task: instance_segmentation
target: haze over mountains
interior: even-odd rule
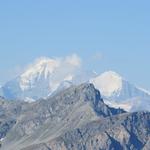
[[[148,112],[150,109],[150,92],[135,86],[113,71],[108,71],[101,74],[98,74],[92,71],[84,71],[80,65],[80,60],[76,55],[72,55],[72,57],[67,57],[63,59],[53,58],[55,59],[45,58],[39,59],[25,69],[21,75],[9,81],[0,88],[1,97],[0,98],[0,148],[3,150],[114,150],[149,150],[150,144],[150,113]]]
[[[135,86],[113,71],[108,71],[99,75],[92,71],[83,71],[80,67],[80,60],[75,54],[71,58],[67,57],[62,60],[57,58],[53,59],[47,58],[42,58],[37,60],[31,65],[19,76],[9,81],[0,88],[1,95],[7,99],[15,100],[15,99],[27,101],[31,102],[37,100],[41,98],[45,98],[71,86],[72,85],[78,85],[85,82],[89,82],[94,84],[96,88],[100,91],[105,102],[109,105],[117,108],[119,107],[124,109],[127,111],[150,110],[150,93],[143,89]]]

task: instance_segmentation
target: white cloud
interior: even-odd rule
[[[60,82],[65,79],[69,79],[67,78],[71,79],[75,73],[76,74],[81,68],[81,59],[78,55],[74,54],[72,54],[72,55],[61,58],[56,58],[55,60],[59,61],[59,65],[55,70],[55,72],[52,77],[53,82]]]
[[[74,66],[80,66],[81,65],[81,61],[80,57],[76,54],[72,54],[71,56],[67,56],[65,59],[66,63],[70,64]]]
[[[73,54],[65,57],[51,57],[53,58],[45,57],[41,57],[34,60],[33,63],[31,63],[25,66],[17,66],[12,69],[6,71],[6,69],[3,73],[3,75],[1,72],[1,78],[3,81],[3,83],[6,82],[20,75],[25,75],[22,77],[26,76],[28,78],[27,76],[30,75],[32,76],[32,74],[37,68],[37,72],[40,68],[36,65],[39,63],[48,62],[48,73],[51,69],[53,71],[52,80],[52,81],[57,83],[63,80],[64,79],[71,79],[72,76],[78,72],[81,67],[81,59],[77,54]],[[38,65],[41,67],[43,65]]]

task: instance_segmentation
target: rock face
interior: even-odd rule
[[[128,150],[132,149],[136,150],[140,150],[145,147],[149,138],[150,126],[150,113],[143,112],[141,113],[137,113],[118,115],[120,116],[111,117],[101,120],[94,121],[85,125],[81,127],[68,132],[55,139],[49,143],[49,147],[52,147],[52,149],[59,149],[59,145],[63,145],[65,150],[98,150],[100,149],[105,150],[109,150],[113,149],[118,150]]]
[[[40,141],[45,141],[57,137],[71,128],[75,128],[87,123],[98,118],[102,118],[122,113],[125,111],[124,110],[111,108],[104,104],[99,91],[95,89],[92,84],[82,84],[78,86],[73,86],[45,100],[41,100],[31,103],[26,103],[21,105],[23,106],[15,109],[19,112],[17,117],[16,115],[16,122],[12,129],[7,135],[3,145],[10,146],[12,147],[11,143],[17,147],[21,148],[25,145],[30,145],[34,142],[40,143]],[[19,145],[17,141],[24,140],[24,144]],[[28,140],[30,136],[30,140]]]
[[[78,86],[71,86],[71,87],[45,99],[40,100],[32,103],[18,103],[14,101],[11,107],[9,103],[1,105],[4,110],[4,115],[7,114],[7,108],[10,108],[10,113],[9,117],[13,118],[15,121],[10,127],[7,131],[3,137],[2,145],[1,150],[12,150],[10,149],[18,150],[109,150],[116,149],[135,150],[139,150],[143,148],[147,149],[149,145],[150,129],[150,113],[146,112],[128,113],[121,109],[117,109],[109,107],[104,103],[99,91],[91,84],[84,83]]]
[[[9,131],[13,126],[14,125],[16,124],[17,118],[20,114],[22,107],[25,103],[23,102],[15,102],[7,101],[3,98],[1,96],[0,101],[0,139],[3,139]]]
[[[129,114],[127,113],[120,115],[115,116],[113,117],[109,117],[91,122],[78,128],[69,131],[63,134],[58,137],[53,139],[48,142],[45,143],[35,144],[32,145],[22,149],[23,150],[77,150],[102,150],[113,150],[111,149],[118,150],[149,150],[149,146],[150,124],[150,113],[146,112],[141,112],[137,113],[133,113]]]
[[[124,114],[111,117],[103,118],[105,119],[93,121],[84,125],[79,128],[73,129],[48,142],[47,143],[37,144],[27,147],[21,150],[76,150],[143,150],[149,150],[150,122],[150,113],[148,112],[139,112],[137,113],[132,113],[130,114],[126,113]]]

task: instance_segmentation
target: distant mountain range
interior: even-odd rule
[[[147,91],[132,84],[116,73],[112,71],[108,71],[103,73],[99,75],[94,72],[86,71],[81,71],[76,72],[70,71],[62,71],[62,67],[60,63],[54,59],[43,58],[27,68],[21,75],[14,79],[8,82],[0,88],[0,95],[7,99],[16,100],[14,99],[32,102],[41,98],[45,98],[54,94],[73,85],[78,85],[85,82],[89,82],[94,84],[96,88],[100,91],[105,102],[107,104],[116,108],[122,108],[128,111],[146,110],[150,110],[150,92]]]
[[[19,76],[3,85],[0,89],[0,91],[1,95],[5,97],[7,99],[11,99],[11,100],[15,99],[22,100],[36,100],[40,98],[46,97],[50,95],[57,90],[59,90],[68,87],[73,84],[79,84],[85,82],[89,80],[89,78],[94,77],[95,74],[92,72],[83,72],[79,71],[78,73],[74,72],[72,68],[68,65],[72,65],[67,62],[67,66],[65,63],[65,67],[70,67],[69,72],[68,70],[64,68],[62,70],[62,63],[54,59],[44,58],[42,58],[37,61],[31,65]]]

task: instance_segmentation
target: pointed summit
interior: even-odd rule
[[[108,97],[112,96],[112,94],[119,92],[122,88],[122,77],[120,75],[113,71],[109,71],[105,72],[93,79],[92,78],[90,82],[92,82],[98,90],[99,88],[101,92],[101,94],[102,92],[104,96]]]
[[[124,109],[127,111],[147,110],[149,110],[150,106],[149,99],[150,97],[149,92],[147,92],[137,87],[126,80],[117,73],[113,71],[107,71],[96,77],[90,80],[91,84],[92,82],[96,88],[101,91],[102,96],[104,99],[105,103],[116,108],[120,108],[119,107]]]
[[[65,57],[59,58],[51,58],[43,57],[36,60],[31,64],[27,67],[27,68],[21,75],[14,79],[13,79],[0,88],[0,94],[8,99],[14,99],[25,100],[27,97],[27,101],[29,99],[36,99],[34,100],[41,98],[46,97],[54,92],[60,85],[63,86],[62,82],[67,81],[71,82],[80,66],[80,60],[77,55],[73,54],[73,55]]]
[[[60,64],[57,60],[44,57],[43,57],[39,59],[38,59],[32,64],[27,68],[23,74],[21,74],[20,79],[20,87],[22,90],[26,90],[29,89],[29,88],[34,86],[34,83],[40,80],[42,79],[40,78],[46,79],[44,80],[49,80],[50,75],[51,75]]]

